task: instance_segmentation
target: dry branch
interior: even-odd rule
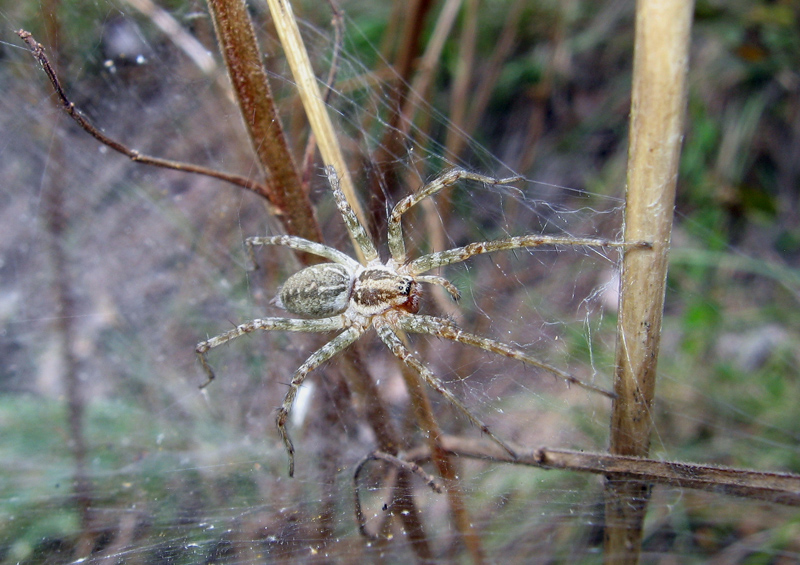
[[[613,475],[615,479],[676,487],[689,488],[800,507],[800,475],[789,473],[779,473],[703,465],[691,463],[663,461],[627,456],[549,448],[545,447],[533,449],[512,445],[518,458],[513,459],[494,443],[482,440],[466,439],[454,436],[443,436],[440,443],[445,450],[456,455],[493,461],[551,469],[563,469],[605,475]],[[413,461],[419,461],[428,455],[417,451]]]
[[[284,213],[281,217],[288,233],[314,241],[321,241],[321,234],[308,195],[303,189],[301,179],[285,137],[273,99],[251,21],[245,3],[240,0],[209,0],[208,4],[221,50],[253,148],[270,181],[267,187],[270,201]]]

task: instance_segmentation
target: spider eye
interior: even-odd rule
[[[412,278],[404,278],[399,281],[398,290],[401,294],[408,296],[412,293],[414,288],[415,282]]]

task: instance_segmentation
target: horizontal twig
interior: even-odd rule
[[[663,461],[626,456],[548,448],[531,449],[519,446],[512,446],[517,456],[515,460],[498,446],[487,441],[466,439],[454,436],[443,436],[440,440],[442,448],[454,455],[549,469],[565,469],[611,476],[615,479],[627,479],[640,482],[695,489],[800,507],[800,474],[767,472],[680,462]],[[414,461],[426,454],[416,451]]]

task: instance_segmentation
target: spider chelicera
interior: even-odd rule
[[[492,185],[507,184],[524,180],[520,177],[497,179],[457,169],[445,172],[413,194],[402,199],[393,209],[388,221],[388,242],[391,258],[384,264],[379,258],[376,248],[340,189],[336,170],[329,166],[325,169],[339,211],[351,236],[363,253],[364,264],[333,248],[295,236],[250,237],[245,242],[252,256],[254,246],[281,245],[325,258],[331,262],[306,267],[290,277],[280,289],[275,303],[290,313],[308,317],[304,319],[275,317],[256,319],[198,344],[195,350],[208,377],[205,387],[215,378],[206,356],[210,350],[241,336],[259,330],[307,332],[339,332],[336,336],[310,356],[295,372],[276,418],[277,426],[288,453],[290,477],[294,472],[294,447],[286,428],[286,423],[298,390],[310,372],[351,345],[371,327],[396,357],[423,378],[428,385],[448,400],[476,426],[513,457],[514,451],[461,403],[427,367],[403,343],[396,332],[426,334],[477,347],[545,370],[569,382],[608,395],[609,393],[504,343],[465,332],[453,322],[443,318],[418,314],[423,283],[441,285],[455,300],[460,296],[457,288],[443,277],[424,274],[436,268],[464,261],[476,255],[505,250],[551,245],[625,248],[645,245],[597,239],[528,235],[474,243],[465,246],[432,253],[413,260],[407,260],[401,225],[401,216],[422,200],[465,178]]]

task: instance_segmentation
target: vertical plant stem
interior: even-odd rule
[[[398,164],[405,152],[404,143],[406,139],[396,134],[401,122],[401,113],[408,93],[414,61],[417,57],[420,49],[420,39],[425,21],[433,5],[432,0],[412,0],[407,3],[403,20],[404,25],[394,67],[398,78],[394,83],[395,89],[389,104],[390,114],[386,121],[387,125],[382,141],[372,158],[376,169],[368,179],[370,196],[370,215],[371,227],[378,233],[382,233],[386,228],[386,201],[398,200],[397,195],[400,184],[400,176],[398,172]]]
[[[431,403],[420,377],[408,367],[403,365],[401,369],[405,384],[408,390],[415,413],[416,421],[423,432],[431,453],[431,460],[445,484],[452,518],[464,544],[471,556],[474,564],[483,563],[485,559],[480,537],[473,525],[466,507],[464,494],[459,482],[457,469],[450,456],[443,448],[440,442],[443,435],[434,416]],[[405,336],[400,337],[405,341]]]
[[[470,87],[472,86],[473,68],[477,38],[478,0],[467,0],[464,7],[463,20],[459,44],[459,54],[454,83],[452,90],[449,116],[452,126],[448,128],[445,143],[448,157],[457,161],[465,145],[466,139],[463,130],[467,114],[468,103],[471,99]]]
[[[63,181],[57,171],[63,169],[65,161],[63,144],[59,135],[54,135],[48,155],[48,169],[43,181],[43,220],[47,234],[48,252],[53,271],[52,292],[55,303],[54,324],[59,344],[59,358],[63,373],[64,390],[67,401],[67,415],[69,434],[69,442],[74,461],[72,491],[80,522],[80,533],[76,546],[74,558],[84,558],[90,555],[95,543],[92,522],[93,487],[86,470],[87,447],[85,435],[85,402],[79,376],[79,366],[75,351],[75,306],[68,257],[63,243],[68,240],[69,220],[66,213]],[[57,69],[61,63],[59,39],[61,26],[58,17],[58,2],[49,0],[45,14],[46,35],[53,57],[53,64]]]
[[[342,190],[361,223],[367,228],[366,218],[356,197],[350,173],[339,144],[322,96],[319,89],[317,80],[296,22],[290,3],[285,0],[267,0],[279,38],[282,44],[311,128],[316,137],[319,150],[326,165],[332,165],[336,169]],[[354,249],[363,263],[360,246],[354,241]]]
[[[301,179],[284,133],[271,92],[251,21],[245,3],[241,0],[209,0],[208,4],[219,43],[250,139],[259,161],[268,176],[268,198],[282,212],[281,219],[288,233],[314,241],[321,241],[321,233],[308,196],[302,187]]]
[[[686,98],[686,78],[693,3],[682,0],[639,0],[637,4],[625,228],[624,239],[652,241],[652,250],[631,250],[623,257],[615,383],[616,398],[612,411],[610,453],[619,455],[646,456],[649,450],[654,396],[668,257]],[[648,485],[627,480],[617,480],[610,474],[606,486],[605,562],[610,563],[636,563],[640,553],[642,526],[650,492]]]

